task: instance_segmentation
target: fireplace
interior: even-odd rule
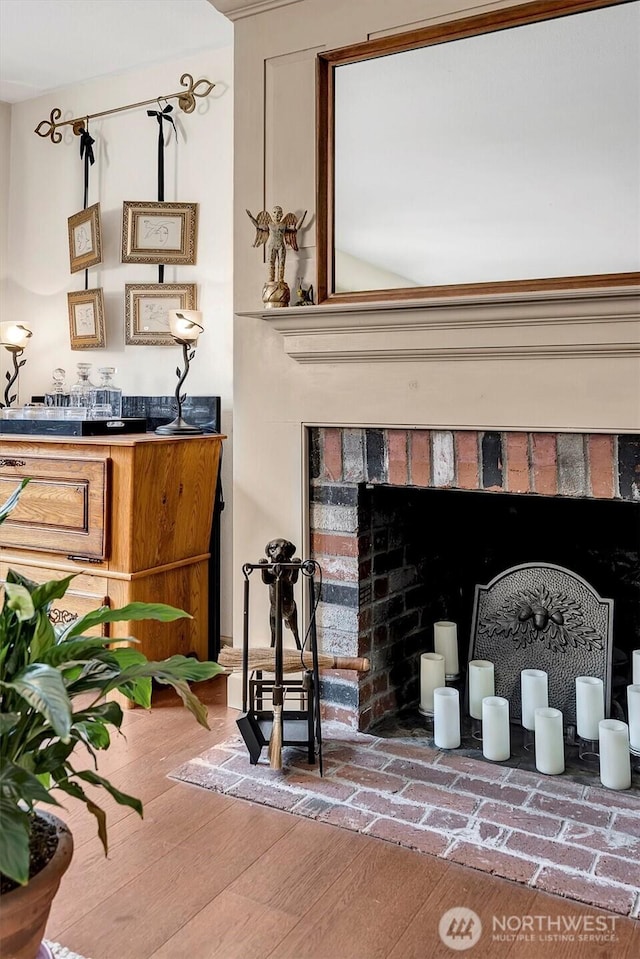
[[[374,729],[391,715],[416,708],[419,700],[419,654],[433,649],[433,622],[444,619],[457,622],[461,662],[466,664],[475,589],[509,567],[528,562],[557,564],[572,570],[613,601],[612,715],[623,718],[625,686],[631,682],[631,650],[640,646],[640,438],[634,435],[340,428],[309,428],[311,548],[325,575],[318,615],[320,642],[328,652],[371,657],[370,674],[324,674],[322,694],[325,716],[363,731]],[[537,664],[523,660],[523,668]]]

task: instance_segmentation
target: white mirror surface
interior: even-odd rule
[[[337,66],[335,70],[334,293],[630,272],[640,269],[640,3],[632,2]]]

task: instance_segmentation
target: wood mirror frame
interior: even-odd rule
[[[488,13],[441,23],[435,26],[368,41],[319,54],[317,58],[317,239],[318,303],[363,302],[449,296],[486,295],[526,291],[552,291],[638,285],[640,281],[640,272],[628,272],[518,279],[433,286],[413,286],[391,289],[374,289],[335,293],[334,218],[335,153],[335,70],[339,66],[511,28],[607,7],[620,6],[632,0],[551,0],[544,2],[531,2]]]

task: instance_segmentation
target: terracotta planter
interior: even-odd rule
[[[37,815],[55,824],[58,840],[57,848],[51,860],[27,885],[0,896],[0,954],[3,959],[36,959],[53,900],[63,875],[70,863],[73,851],[73,841],[71,833],[66,824],[50,813],[39,810]]]

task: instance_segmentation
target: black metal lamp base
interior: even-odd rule
[[[203,430],[199,427],[190,425],[180,415],[170,423],[157,427],[155,433],[163,435],[191,435],[202,434]]]

